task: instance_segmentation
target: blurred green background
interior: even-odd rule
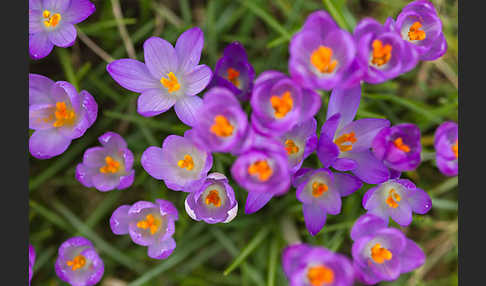
[[[30,62],[30,72],[45,75],[54,80],[68,80],[80,90],[88,90],[99,104],[98,119],[82,138],[75,140],[64,154],[48,160],[36,160],[30,156],[29,201],[30,243],[34,245],[37,255],[32,285],[67,285],[57,278],[53,269],[59,245],[69,237],[81,235],[93,241],[105,264],[105,274],[99,285],[106,286],[176,285],[189,286],[216,285],[287,285],[281,266],[281,253],[290,235],[297,234],[303,242],[326,247],[350,256],[351,241],[348,233],[353,223],[364,211],[361,205],[362,196],[370,185],[343,199],[342,213],[336,216],[329,215],[324,229],[315,237],[310,236],[305,227],[300,203],[296,200],[294,188],[285,196],[275,198],[259,212],[247,216],[243,212],[247,192],[233,183],[240,206],[239,214],[232,223],[211,225],[191,220],[184,210],[185,193],[167,190],[163,182],[151,178],[140,166],[140,155],[150,144],[159,146],[168,134],[182,134],[188,128],[181,124],[172,110],[152,118],[144,118],[136,113],[136,95],[122,88],[112,80],[105,69],[108,60],[130,57],[135,50],[137,59],[143,60],[142,43],[150,36],[160,36],[174,43],[180,33],[192,26],[199,26],[204,30],[205,43],[201,62],[213,68],[227,43],[238,40],[244,45],[257,75],[269,68],[287,72],[289,38],[300,28],[308,14],[321,8],[331,13],[341,27],[351,31],[359,20],[368,16],[384,22],[387,17],[395,17],[409,1],[395,0],[288,0],[214,1],[97,0],[95,13],[78,25],[78,39],[73,47],[65,49],[56,47],[46,59]],[[421,62],[414,70],[391,81],[377,85],[365,85],[358,117],[386,117],[394,124],[409,122],[417,124],[422,129],[423,161],[417,170],[403,174],[429,193],[433,200],[433,208],[428,214],[415,216],[412,224],[402,230],[422,247],[428,256],[425,265],[412,273],[404,274],[396,281],[378,285],[457,285],[458,260],[457,255],[457,177],[447,179],[435,166],[433,134],[437,125],[446,120],[457,121],[458,87],[457,0],[432,0],[440,16],[449,48],[444,57],[432,62]],[[133,244],[128,236],[115,236],[110,229],[108,220],[118,205],[161,198],[174,202],[179,212],[175,236],[177,248],[167,260],[158,261],[147,257],[146,248]],[[134,184],[126,190],[105,193],[83,187],[74,177],[74,172],[86,148],[98,145],[97,137],[109,130],[120,133],[127,141],[136,158],[135,164],[136,176]],[[229,155],[214,154],[213,170],[230,175],[229,169],[234,158]],[[325,117],[328,93],[322,92],[323,106],[317,116],[319,130]],[[306,166],[319,167],[315,153],[305,161]]]

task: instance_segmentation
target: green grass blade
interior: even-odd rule
[[[57,54],[62,68],[66,77],[67,81],[71,83],[78,91],[80,91],[78,81],[74,71],[74,69],[70,55],[67,49],[59,48],[61,49],[56,49]]]
[[[279,247],[278,240],[276,236],[274,236],[271,242],[270,247],[268,267],[267,286],[274,286],[275,284],[276,273],[276,269],[278,262],[278,253]]]
[[[334,19],[339,26],[343,29],[350,31],[350,28],[342,15],[338,10],[335,5],[334,6],[333,0],[323,0],[323,3],[329,13]]]
[[[255,3],[252,1],[243,1],[239,1],[245,6],[252,12],[270,26],[271,28],[284,37],[290,40],[291,36],[291,35],[276,19],[263,9]]]

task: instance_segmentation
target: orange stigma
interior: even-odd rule
[[[185,168],[189,171],[191,171],[194,167],[194,163],[192,157],[190,155],[186,154],[183,159],[178,161],[178,166],[181,168]]]
[[[393,259],[392,258],[392,254],[388,249],[381,247],[382,246],[378,243],[376,243],[371,249],[371,256],[374,262],[380,264],[384,263],[385,261]]]
[[[281,97],[275,95],[271,96],[270,101],[273,108],[275,112],[275,117],[279,119],[285,117],[288,112],[290,112],[293,106],[293,100],[290,92],[288,91],[287,91],[283,93]]]
[[[51,15],[51,12],[48,10],[44,10],[42,14],[43,18],[45,19],[43,22],[45,26],[46,27],[51,28],[55,28],[59,23],[61,19],[61,15],[58,13],[53,14],[55,15]]]
[[[144,229],[149,229],[151,234],[153,235],[154,234],[159,230],[161,223],[162,222],[158,219],[153,216],[155,215],[149,214],[148,214],[145,219],[146,220],[142,220],[138,221],[136,226],[139,228]]]
[[[105,160],[106,165],[100,168],[99,171],[102,173],[111,173],[113,174],[119,171],[120,167],[120,163],[112,158],[111,156],[107,156],[106,155]]]
[[[314,182],[312,185],[312,195],[317,198],[321,196],[322,196],[322,194],[328,191],[328,187],[326,184],[322,183]]]
[[[73,258],[73,260],[67,261],[66,264],[67,266],[71,267],[72,271],[77,271],[75,270],[83,268],[86,263],[86,258],[82,255],[80,254]]]
[[[177,91],[181,88],[181,86],[178,81],[177,77],[175,76],[173,72],[171,72],[167,74],[167,78],[162,77],[160,80],[161,84],[166,88],[167,88],[169,93],[171,93]]]
[[[419,29],[423,26],[422,25],[420,22],[416,21],[411,25],[409,29],[408,36],[410,41],[417,40],[423,40],[426,38],[426,34],[425,31]]]
[[[285,142],[285,150],[286,150],[288,155],[294,154],[298,152],[299,152],[299,148],[295,143],[293,140],[289,139],[288,138]]]
[[[268,180],[271,176],[273,174],[273,170],[272,169],[268,164],[266,160],[259,160],[251,164],[248,168],[248,173],[251,175],[258,175],[258,179],[263,182]]]
[[[373,41],[372,46],[373,50],[372,54],[372,58],[371,62],[375,65],[377,66],[381,66],[387,63],[391,58],[392,46],[389,44],[383,45],[383,43],[379,40],[377,39]]]
[[[400,149],[402,151],[407,153],[411,151],[410,147],[404,143],[403,144],[403,140],[400,136],[393,141],[393,142],[396,148]]]
[[[328,284],[333,283],[334,279],[334,274],[333,270],[323,265],[317,265],[319,266],[314,266],[309,268],[307,272],[307,277],[311,286],[324,286],[324,284]]]
[[[56,110],[54,114],[56,119],[56,120],[53,124],[54,127],[61,127],[65,125],[68,125],[73,123],[75,117],[75,113],[72,109],[67,107],[65,102],[56,102]]]
[[[216,115],[214,119],[214,123],[211,127],[209,131],[216,135],[220,137],[227,137],[232,135],[234,128],[230,123],[226,117],[222,115]]]
[[[451,148],[454,154],[456,159],[458,159],[458,140],[456,140],[454,144],[453,144]]]
[[[357,141],[356,137],[354,132],[349,132],[351,133],[343,134],[334,141],[334,142],[339,148],[341,152],[344,152],[352,150],[352,144],[356,143]],[[349,143],[351,144],[346,144],[345,146],[345,143]]]
[[[240,87],[240,83],[238,79],[240,74],[241,73],[237,70],[230,67],[230,68],[227,69],[227,79],[234,85],[239,88]]]
[[[310,61],[311,63],[319,72],[324,73],[332,73],[339,62],[337,60],[333,60],[332,57],[333,52],[331,48],[324,46],[320,45],[318,48],[313,51],[310,57]]]
[[[396,208],[400,205],[398,204],[401,200],[401,196],[393,189],[391,189],[388,196],[386,200],[386,202],[390,208]]]
[[[210,190],[209,194],[206,196],[205,203],[208,205],[212,204],[216,207],[220,207],[221,205],[221,199],[217,190]]]

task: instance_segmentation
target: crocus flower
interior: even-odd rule
[[[59,248],[58,255],[55,265],[55,272],[60,279],[74,286],[89,286],[97,284],[101,279],[104,273],[104,264],[102,260],[99,256],[91,242],[87,239],[83,237],[72,237],[64,242]]]
[[[259,132],[265,134],[280,135],[288,131],[298,124],[308,120],[316,114],[321,105],[321,100],[319,94],[310,89],[300,87],[297,83],[280,72],[274,71],[265,71],[257,78],[252,96],[250,102],[253,111],[251,117],[253,127]]]
[[[332,167],[340,171],[352,171],[358,178],[367,183],[372,184],[380,183],[386,181],[389,177],[389,171],[382,161],[378,160],[370,150],[373,140],[381,129],[389,126],[389,120],[381,119],[368,118],[352,121],[356,114],[359,105],[361,94],[361,87],[358,85],[349,89],[334,89],[331,94],[329,101],[327,113],[327,121],[323,124],[316,151],[319,159],[325,168]]]
[[[58,155],[64,152],[68,147],[73,139],[81,137],[89,127],[93,124],[97,117],[98,105],[90,93],[84,90],[78,93],[73,85],[64,81],[55,82],[46,77],[36,74],[29,74],[29,128],[35,130],[29,140],[29,148],[31,155],[39,159],[47,159]]]
[[[244,153],[239,156],[232,165],[231,172],[233,179],[241,186],[247,190],[248,194],[245,206],[245,214],[253,213],[261,209],[274,196],[281,195],[289,191],[290,183],[290,170],[286,152],[283,146],[279,142],[275,142],[271,139],[266,139],[265,142],[256,142]]]
[[[175,231],[175,221],[178,220],[178,212],[174,205],[168,201],[160,199],[156,199],[154,203],[146,201],[139,201],[131,205],[123,205],[117,208],[113,213],[110,219],[110,226],[113,233],[117,235],[122,235],[129,234],[134,243],[143,246],[148,246],[148,256],[155,259],[165,259],[171,255],[176,246],[176,242],[172,237]]]
[[[214,74],[210,86],[222,86],[228,88],[236,95],[239,100],[244,101],[249,100],[253,87],[253,83],[255,76],[254,70],[251,64],[249,63],[247,55],[243,46],[238,42],[233,42],[224,49],[223,55],[217,62],[214,70]]]
[[[434,6],[430,1],[424,0],[416,0],[404,7],[398,16],[395,25],[397,31],[406,42],[410,48],[415,49],[418,53],[419,59],[427,61],[434,60],[442,56],[447,51],[447,43],[442,30],[442,24]]]
[[[458,173],[458,155],[459,151],[458,138],[458,127],[457,123],[448,121],[441,124],[437,129],[434,136],[434,145],[436,152],[436,162],[437,166],[442,173],[448,176],[456,176]]]
[[[194,27],[181,34],[176,43],[175,48],[163,38],[151,37],[144,42],[144,54],[145,64],[133,59],[124,59],[116,60],[107,65],[107,71],[118,84],[131,91],[142,94],[138,97],[137,108],[139,114],[148,117],[157,115],[166,111],[173,106],[177,115],[182,122],[190,126],[196,122],[196,113],[203,101],[196,95],[206,87],[211,79],[212,73],[210,68],[205,65],[198,65],[203,47],[204,40],[202,29]]]
[[[166,137],[161,148],[154,146],[148,147],[143,153],[141,159],[142,167],[153,177],[159,180],[163,180],[168,188],[177,191],[181,190],[187,192],[197,189],[203,184],[207,174],[212,166],[212,157],[210,153],[205,150],[200,148],[184,136],[171,135]]]
[[[387,223],[377,216],[370,214],[364,214],[355,223],[351,230],[351,237],[354,242],[352,248],[353,264],[357,277],[361,282],[369,285],[373,285],[381,281],[391,281],[397,279],[400,274],[412,271],[425,263],[425,255],[421,248],[413,241],[407,238],[400,230],[393,228],[388,228]]]
[[[35,250],[33,246],[29,244],[28,250],[29,258],[29,285],[30,285],[33,275],[33,270],[35,262],[36,256]]]
[[[359,64],[364,71],[363,80],[368,83],[377,84],[396,77],[410,70],[415,67],[418,61],[418,54],[415,49],[409,47],[403,40],[398,33],[394,32],[393,23],[393,19],[389,18],[383,25],[371,18],[365,18],[358,23],[354,31],[353,35],[358,47],[357,58]]]
[[[350,195],[362,186],[362,182],[353,175],[335,172],[335,173],[325,168],[314,170],[307,168],[302,168],[294,175],[293,184],[296,189],[296,194],[297,198],[302,204],[304,218],[306,226],[310,234],[314,236],[321,230],[325,223],[327,214],[338,215],[341,211],[341,197]]]
[[[291,40],[289,47],[290,58],[288,65],[289,72],[294,80],[305,87],[313,89],[319,89],[330,90],[339,84],[341,79],[352,62],[356,54],[356,47],[352,37],[347,31],[340,29],[329,14],[324,11],[317,11],[309,15],[301,31],[295,34]]]
[[[423,190],[416,187],[414,183],[407,179],[392,179],[368,190],[364,195],[362,203],[364,208],[371,214],[377,215],[387,223],[390,216],[396,223],[402,226],[408,226],[412,221],[412,212],[420,214],[425,214],[432,208],[432,202],[430,196]]]
[[[119,134],[112,132],[107,132],[98,138],[103,147],[88,148],[85,152],[83,158],[83,162],[77,165],[75,178],[82,184],[87,187],[94,187],[100,191],[110,191],[116,188],[120,190],[128,187],[133,183],[135,172],[132,168],[134,159],[133,154],[127,147],[125,140]]]
[[[284,143],[292,174],[301,168],[303,162],[308,156],[314,152],[317,146],[317,140],[316,130],[317,122],[314,117],[313,118],[294,126],[291,130],[279,137],[279,138],[283,145]]]
[[[406,171],[410,171],[416,169],[420,163],[421,158],[420,155],[421,152],[420,129],[414,124],[405,123],[382,129],[376,136],[372,144],[372,149],[374,154],[379,160],[383,160],[384,164],[388,167],[399,172]]]
[[[209,151],[226,152],[235,152],[240,148],[248,131],[248,121],[246,113],[242,109],[239,102],[230,90],[222,87],[214,87],[205,93],[202,106],[198,113],[198,119],[194,127],[194,133],[190,132],[189,134],[194,134],[191,138],[193,141]]]
[[[31,57],[36,60],[43,58],[50,54],[54,45],[60,47],[68,47],[73,45],[75,41],[77,33],[74,25],[84,20],[95,11],[95,5],[88,0],[29,0],[29,53]]]
[[[350,261],[346,256],[333,252],[326,248],[299,243],[291,245],[285,248],[282,255],[282,264],[284,272],[288,280],[290,286],[325,286],[329,285],[352,286],[354,281],[354,270]]]
[[[233,189],[229,184],[227,179],[223,174],[217,173],[210,173],[205,182],[200,189],[190,193],[186,198],[185,203],[185,208],[188,215],[193,219],[198,221],[202,220],[211,224],[222,222],[227,223],[234,219],[238,210],[238,204]]]

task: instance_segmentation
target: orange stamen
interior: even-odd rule
[[[334,142],[339,148],[341,152],[344,152],[352,150],[352,144],[356,143],[357,141],[357,139],[354,132],[349,132],[351,133],[343,134],[334,141]],[[351,144],[346,144],[345,146],[345,143],[349,143]]]
[[[373,41],[372,46],[373,50],[372,54],[372,58],[371,62],[375,65],[377,66],[381,66],[387,63],[391,58],[392,46],[389,44],[383,45],[383,43],[379,40],[377,39]]]
[[[312,195],[317,198],[318,197],[319,197],[324,193],[328,191],[328,187],[326,184],[317,182],[314,182],[312,186]]]
[[[454,144],[453,144],[451,148],[454,154],[456,159],[458,159],[458,140],[456,140]]]
[[[313,51],[310,57],[310,61],[313,66],[319,71],[322,73],[332,73],[339,62],[337,60],[333,60],[332,57],[333,52],[331,48],[324,46],[320,45],[318,48]]]
[[[230,68],[227,69],[227,79],[237,87],[241,86],[240,85],[240,83],[238,79],[240,74],[240,72],[235,69],[234,69],[230,67]]]
[[[268,180],[271,176],[273,174],[273,170],[272,169],[268,164],[266,160],[258,160],[249,166],[247,170],[250,175],[258,175],[258,179],[263,182]]]
[[[59,23],[61,19],[61,15],[59,13],[55,13],[55,14],[51,16],[51,12],[48,10],[44,10],[42,15],[45,20],[43,22],[45,26],[45,27],[52,28],[56,27]]]
[[[53,124],[54,127],[61,127],[65,125],[72,124],[74,120],[75,116],[75,112],[70,108],[67,107],[65,102],[56,102],[56,110],[54,113],[56,120]]]
[[[374,262],[380,264],[384,263],[385,261],[393,259],[392,258],[392,254],[388,249],[381,247],[382,246],[378,243],[376,243],[371,249],[371,256]]]
[[[417,21],[412,24],[412,25],[409,29],[408,36],[410,41],[415,40],[423,40],[426,38],[426,34],[425,31],[419,29],[423,26],[422,25],[420,22]]]
[[[285,117],[288,112],[290,112],[293,106],[293,100],[290,92],[288,91],[287,91],[283,93],[281,97],[275,95],[271,96],[270,101],[273,108],[275,112],[275,117],[277,118],[281,118]]]
[[[299,152],[299,148],[295,143],[293,140],[289,139],[288,138],[285,142],[285,149],[289,155]]]
[[[149,229],[151,234],[153,235],[154,234],[159,230],[161,223],[160,219],[159,219],[153,216],[155,215],[149,214],[148,214],[145,219],[146,220],[142,220],[138,221],[136,226],[139,228],[144,229]]]
[[[167,78],[162,77],[160,80],[161,84],[166,88],[167,88],[169,93],[171,93],[177,91],[181,88],[181,86],[178,81],[177,77],[175,76],[173,72],[171,72],[167,74]]]
[[[67,260],[66,265],[71,267],[72,271],[76,271],[78,269],[82,268],[86,264],[86,260],[84,256],[80,254],[73,258],[73,260],[68,261]]]
[[[397,137],[393,142],[396,148],[400,149],[400,150],[405,152],[407,153],[411,151],[410,147],[407,144],[403,143],[403,139],[401,137]]]
[[[388,207],[394,208],[396,208],[400,205],[397,203],[401,201],[401,196],[393,189],[391,189],[388,196],[386,200],[386,203],[390,206]]]
[[[205,203],[208,205],[212,204],[216,207],[220,207],[221,205],[221,199],[217,190],[210,190],[209,194],[206,196]]]
[[[178,166],[181,168],[185,168],[189,171],[193,169],[194,167],[194,163],[192,157],[190,155],[186,154],[183,159],[178,161]]]
[[[217,115],[214,119],[214,123],[211,127],[209,131],[220,137],[227,137],[232,135],[234,127],[233,127],[225,116],[221,115]]]
[[[112,158],[111,156],[106,156],[105,159],[105,166],[102,167],[98,170],[102,173],[111,173],[113,174],[119,171],[120,167],[120,163]]]
[[[311,286],[322,286],[325,284],[329,284],[333,283],[334,279],[334,274],[333,270],[323,265],[317,265],[319,266],[310,267],[307,272],[307,277]]]

